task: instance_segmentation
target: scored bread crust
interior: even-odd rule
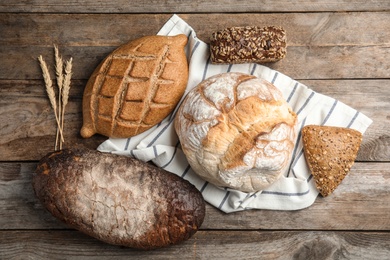
[[[271,83],[251,75],[230,72],[217,75],[209,78],[202,82],[188,94],[179,109],[175,119],[175,129],[179,137],[183,151],[193,170],[204,179],[218,186],[231,188],[247,192],[263,190],[274,182],[288,169],[296,136],[297,117],[283,97],[281,92]]]
[[[188,66],[184,48],[188,40],[185,35],[181,34],[176,36],[148,36],[137,39],[121,46],[108,55],[96,69],[91,76],[86,86],[83,97],[83,125],[81,131],[81,136],[87,138],[97,133],[110,137],[125,138],[140,134],[162,121],[175,107],[184,93],[188,78]]]

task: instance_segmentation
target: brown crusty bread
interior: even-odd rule
[[[83,97],[83,125],[81,131],[81,136],[87,138],[97,133],[110,137],[125,138],[140,134],[163,120],[175,107],[184,93],[188,78],[188,66],[184,48],[187,42],[187,37],[182,34],[175,36],[148,36],[137,39],[121,46],[106,57],[102,63],[95,69],[86,86]]]
[[[283,28],[274,26],[259,27],[257,26],[248,26],[244,27],[232,27],[211,33],[210,46],[211,62],[217,64],[224,64],[245,63],[252,62],[259,63],[274,62],[284,58],[287,51],[287,47],[286,32]]]
[[[231,72],[215,75],[205,80],[189,92],[176,114],[175,123],[175,129],[179,137],[182,149],[193,170],[204,179],[217,186],[230,188],[246,192],[253,192],[265,189],[277,180],[288,168],[295,142],[297,117],[278,89],[268,81],[254,76],[242,73]]]
[[[357,130],[339,127],[327,126],[309,125],[302,128],[302,137],[304,148],[304,154],[308,165],[312,173],[317,188],[321,195],[325,197],[331,194],[340,184],[350,170],[355,161],[362,139],[362,134]]]
[[[107,243],[141,249],[152,249],[180,243],[190,238],[199,228],[204,220],[205,212],[205,203],[201,194],[192,184],[176,175],[133,158],[100,152],[95,150],[73,149],[51,153],[42,158],[33,177],[33,187],[36,195],[50,213],[71,227]]]

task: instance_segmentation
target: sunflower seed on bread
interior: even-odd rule
[[[286,32],[282,27],[272,26],[258,27],[260,26],[236,26],[213,32],[210,38],[210,59],[213,64],[229,64],[255,62],[260,63],[275,62],[282,59],[286,56],[287,41]]]
[[[362,135],[359,131],[352,129],[339,127],[327,126],[307,125],[302,130],[302,137],[304,148],[304,154],[308,165],[314,178],[317,189],[323,197],[330,195],[340,184],[350,170],[356,158],[362,139]]]

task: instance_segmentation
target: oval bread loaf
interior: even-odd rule
[[[142,249],[153,249],[179,243],[188,239],[196,232],[203,222],[205,211],[205,203],[201,194],[192,184],[176,175],[133,158],[105,153],[93,150],[79,149],[72,149],[51,153],[40,160],[33,178],[33,187],[37,196],[50,213],[71,227],[98,239],[111,244]]]
[[[187,37],[181,34],[174,36],[146,36],[132,41],[119,47],[107,56],[92,74],[86,86],[83,96],[83,125],[80,133],[82,137],[87,138],[97,133],[110,137],[119,138],[127,138],[142,133],[162,121],[175,107],[184,93],[188,78],[188,66],[184,48],[187,42]]]
[[[265,189],[277,180],[289,167],[295,142],[297,117],[283,97],[281,92],[274,85],[267,81],[248,74],[230,72],[213,76],[205,80],[189,92],[180,107],[175,118],[175,128],[180,140],[182,148],[193,170],[204,179],[218,186],[227,187],[246,192],[253,192]]]

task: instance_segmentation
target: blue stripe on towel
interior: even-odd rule
[[[206,188],[208,186],[209,182],[206,181],[202,187],[201,186],[200,192],[203,193],[203,192]]]
[[[205,80],[207,74],[208,68],[210,61],[210,56],[209,56],[206,63],[203,74],[202,79],[202,81]]]
[[[314,90],[306,100],[304,104],[302,106],[296,113],[296,114],[300,114],[302,111],[307,105],[314,95],[315,93]]]
[[[290,102],[290,101],[296,90],[298,86],[298,84],[297,82],[294,86],[294,87],[286,101],[289,102]]]
[[[223,199],[218,207],[218,209],[221,209],[225,203],[230,194],[230,191],[227,191]]]
[[[278,76],[278,72],[275,72],[275,74],[271,82],[273,85],[275,83],[276,79]]]
[[[190,170],[190,166],[189,164],[181,175],[182,178],[184,178],[184,177],[188,172]]]
[[[159,157],[158,156],[158,154],[157,147],[155,146],[153,146],[153,150],[155,158]]]
[[[338,102],[336,99],[332,106],[330,110],[324,119],[322,123],[322,125],[326,125],[324,124],[326,123],[333,112]]]
[[[124,149],[125,151],[128,150],[129,145],[131,138],[130,136],[128,139],[127,137],[126,143]]]
[[[358,112],[360,111],[357,111],[354,116],[350,122],[347,126],[347,128],[350,128],[351,126],[354,122],[360,113]]]
[[[167,167],[173,160],[175,158],[177,151],[178,147],[180,144],[179,140],[175,146],[174,152],[171,158],[165,165],[161,166],[163,168]]]
[[[310,189],[305,190],[307,191],[302,192],[292,193],[284,192],[268,191],[263,191],[262,194],[276,195],[281,196],[302,196],[308,194],[310,191]]]
[[[290,165],[289,169],[293,168],[295,166],[296,162],[295,160],[297,151],[298,149],[298,145],[295,145],[292,158],[294,158],[291,160],[293,160],[290,164]],[[300,142],[301,138],[301,131],[299,131],[298,134],[296,144],[298,144]],[[300,129],[301,129],[305,126],[306,120],[306,118],[302,121]],[[295,172],[293,171],[291,171],[294,177],[297,178]],[[289,177],[290,169],[287,175],[287,177]]]
[[[147,147],[151,147],[157,140],[165,131],[170,125],[173,121],[172,119],[168,124],[164,126],[162,130],[157,134],[147,146]]]
[[[200,43],[201,42],[197,41],[192,50],[189,58],[191,60],[192,57],[194,53],[198,47]]]
[[[250,73],[252,75],[253,75],[257,66],[257,64],[254,64],[252,69]]]

